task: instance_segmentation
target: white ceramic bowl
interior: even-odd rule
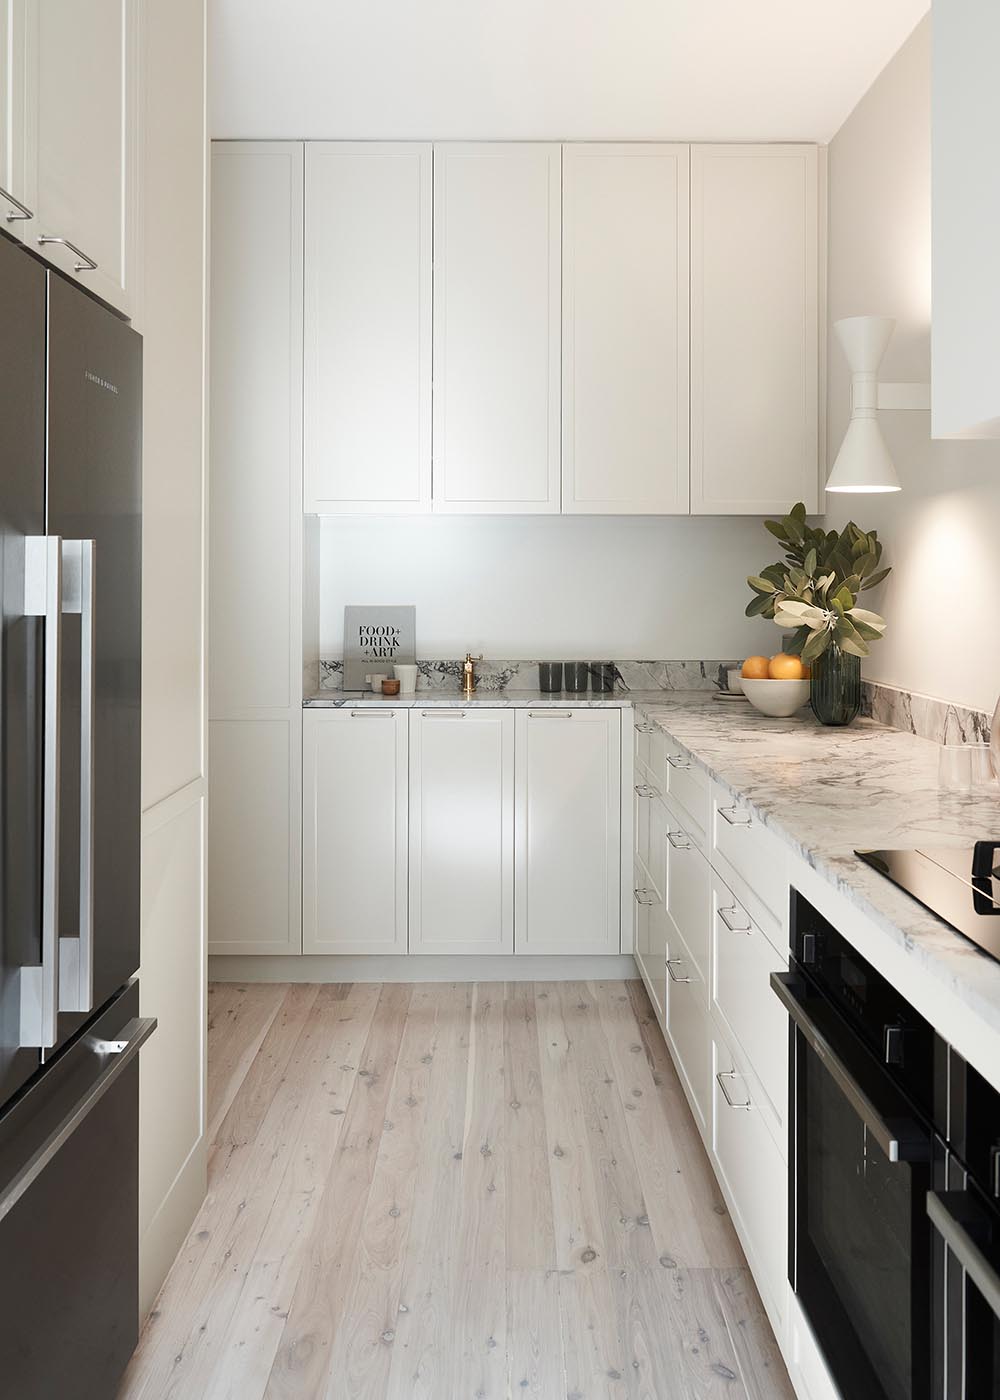
[[[744,677],[742,681],[743,692],[758,711],[770,717],[783,718],[792,716],[809,700],[810,684],[808,679],[794,680],[752,679]]]

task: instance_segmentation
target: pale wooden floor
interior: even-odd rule
[[[485,1400],[511,1396],[555,1400],[642,1396],[644,1400],[789,1400],[793,1392],[640,982],[306,986],[214,984],[210,991],[210,1194],[169,1276],[121,1390],[119,1400]]]

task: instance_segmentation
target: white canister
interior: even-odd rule
[[[373,673],[366,676],[366,679],[369,683],[373,692],[381,694],[382,681],[387,678],[387,673]]]
[[[400,695],[411,695],[415,693],[418,669],[415,664],[398,663],[393,665],[394,677],[400,681]]]

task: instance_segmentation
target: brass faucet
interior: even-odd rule
[[[463,694],[465,698],[470,698],[476,689],[476,684],[475,663],[484,659],[482,653],[475,657],[469,651],[463,664]]]

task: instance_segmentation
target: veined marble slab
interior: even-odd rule
[[[938,745],[863,718],[844,730],[822,727],[807,712],[788,720],[767,719],[747,705],[711,703],[709,696],[677,695],[637,701],[637,709],[659,725],[708,773],[749,804],[761,821],[796,853],[992,1028],[1000,1032],[1000,964],[856,857],[854,849],[969,845],[977,838],[1000,837],[1000,786],[967,793],[943,791],[938,786]]]
[[[710,691],[726,688],[726,670],[739,662],[720,660],[650,660],[646,661],[612,661],[616,668],[616,689],[631,691],[659,690]],[[539,661],[489,659],[476,663],[477,685],[480,690],[525,690],[537,692],[539,683]],[[418,661],[417,692],[457,689],[461,687],[463,661],[456,659]],[[336,659],[324,659],[319,662],[321,690],[340,690],[343,683],[343,662]],[[606,664],[592,658],[590,665]]]
[[[473,707],[550,709],[597,708],[631,709],[640,697],[625,691],[572,693],[557,694],[528,690],[498,690],[480,689],[467,699],[460,690],[419,692],[415,695],[390,697],[378,695],[371,692],[350,692],[322,690],[304,699],[303,708],[324,708],[461,709]],[[642,692],[641,697],[650,700],[658,699],[661,692]]]

